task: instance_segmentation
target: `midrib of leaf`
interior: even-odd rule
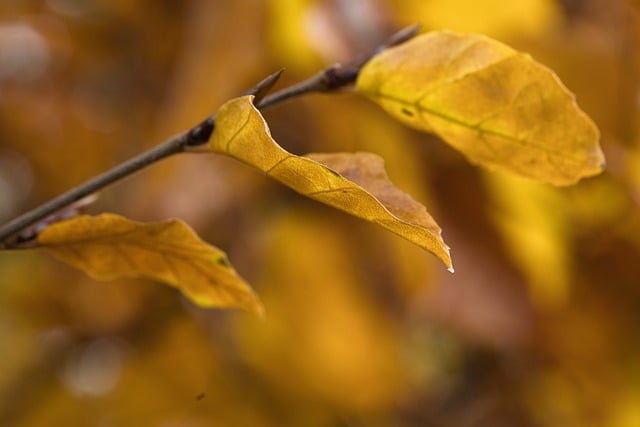
[[[425,106],[416,102],[411,102],[376,90],[371,96],[382,99],[392,101],[404,106],[415,107],[420,113],[434,116],[477,132],[481,135],[486,134],[498,137],[514,143],[523,145],[540,151],[546,154],[550,153],[554,155],[562,157],[580,166],[585,159],[578,159],[570,153],[542,146],[525,139],[519,139],[511,135],[500,132],[490,129],[484,128],[480,125],[468,123],[462,120]]]

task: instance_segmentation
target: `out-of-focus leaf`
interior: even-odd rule
[[[136,277],[157,280],[178,288],[197,305],[205,307],[237,307],[261,314],[263,309],[256,295],[230,265],[224,253],[203,241],[183,222],[175,220],[152,223],[135,222],[114,214],[103,214],[95,217],[83,215],[50,225],[39,234],[37,240],[40,245],[50,250],[55,257],[85,272],[96,280],[110,280],[122,277]]]
[[[266,38],[271,57],[275,58],[277,62],[287,64],[287,69],[294,72],[309,73],[321,66],[321,62],[318,56],[314,51],[311,34],[313,30],[309,24],[313,16],[314,0],[281,0],[277,1],[266,2],[268,21]]]
[[[403,44],[380,53],[364,66],[357,81],[357,90],[373,99],[397,119],[417,129],[434,133],[467,156],[471,162],[493,169],[503,170],[558,185],[571,185],[581,178],[601,172],[605,159],[598,143],[599,131],[587,115],[577,106],[574,96],[567,90],[554,73],[525,54],[518,52],[503,44],[481,35],[466,35],[443,31],[421,35]]]
[[[502,235],[508,255],[528,279],[534,301],[541,307],[556,307],[565,303],[569,293],[571,266],[569,244],[572,228],[568,218],[566,197],[560,195],[558,189],[533,181],[520,179],[509,175],[496,173],[487,176],[485,181],[488,194],[493,200],[492,216],[498,230]]]
[[[349,223],[337,222],[315,209],[300,208],[295,211],[281,211],[269,221],[270,232],[274,237],[265,260],[265,270],[259,280],[279,286],[264,286],[263,298],[270,311],[268,322],[254,322],[248,316],[235,324],[241,351],[251,368],[267,379],[286,389],[300,401],[321,401],[328,405],[337,405],[344,410],[379,411],[394,404],[398,394],[404,392],[407,368],[406,353],[400,352],[402,336],[397,333],[397,319],[389,314],[385,303],[380,304],[375,294],[362,285],[362,266],[345,235]],[[321,421],[295,421],[287,425],[332,425],[330,420]],[[304,286],[300,286],[300,277],[304,277]]]
[[[423,206],[393,187],[383,170],[381,161],[377,156],[361,153],[353,155],[345,154],[324,155],[314,154],[312,158],[328,162],[326,166],[310,158],[296,156],[281,148],[271,137],[267,124],[252,102],[253,97],[246,96],[229,101],[221,107],[216,116],[216,128],[209,143],[210,150],[231,156],[260,170],[298,192],[306,196],[381,226],[433,253],[451,270],[452,265],[448,247],[441,238],[441,230]]]
[[[516,2],[508,0],[405,0],[401,2],[390,2],[392,7],[396,12],[400,22],[421,22],[425,28],[445,28],[457,31],[466,31],[484,34],[501,39],[505,37],[535,37],[559,24],[560,12],[558,3],[553,0],[520,0]]]

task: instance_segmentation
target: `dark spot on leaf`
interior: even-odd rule
[[[201,401],[199,400],[203,400],[206,396],[207,395],[203,392],[201,393],[196,396],[196,400]]]
[[[414,115],[414,113],[408,109],[404,108],[402,108],[401,111],[403,114],[409,117],[413,117]]]
[[[218,264],[225,267],[229,267],[229,263],[227,261],[225,257],[221,256],[217,258],[216,257],[215,262]]]

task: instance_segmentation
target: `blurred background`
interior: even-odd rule
[[[0,4],[0,223],[202,120],[222,104],[281,67],[287,68],[279,87],[298,81],[331,64],[359,56],[401,27],[420,22],[425,30],[448,29],[484,33],[529,53],[556,71],[601,129],[608,171],[566,189],[481,171],[436,138],[409,130],[357,94],[311,95],[265,111],[275,139],[295,154],[322,151],[372,151],[384,157],[392,181],[426,205],[441,226],[457,271],[451,275],[433,256],[388,232],[300,196],[236,161],[215,155],[179,155],[104,190],[90,212],[114,211],[140,221],[181,217],[210,242],[226,251],[232,262],[263,299],[267,312],[264,321],[243,312],[197,309],[172,288],[136,279],[99,283],[37,251],[0,253],[0,426],[148,426],[171,427],[230,426],[465,426],[591,426],[634,427],[640,423],[640,282],[639,5],[629,0],[192,0],[3,0]]]

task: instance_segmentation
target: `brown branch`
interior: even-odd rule
[[[256,104],[260,109],[264,109],[274,105],[296,97],[310,93],[321,93],[334,92],[351,85],[355,83],[359,74],[361,68],[375,55],[388,48],[401,44],[414,37],[418,32],[421,27],[418,23],[414,25],[407,27],[395,33],[383,44],[362,57],[350,63],[344,65],[338,64],[332,66],[299,83],[284,89],[266,97],[260,102]]]
[[[153,148],[126,161],[106,172],[91,179],[80,185],[0,226],[0,249],[17,247],[20,242],[20,237],[14,237],[17,233],[44,220],[69,205],[160,160],[175,154],[187,151],[191,147],[206,144],[214,130],[215,114],[190,129],[170,138]],[[416,35],[420,27],[416,25],[402,30],[391,36],[386,43],[354,62],[344,65],[334,65],[299,83],[281,90],[271,95],[265,96],[281,75],[283,70],[273,73],[246,93],[256,96],[254,102],[260,110],[303,95],[315,92],[325,93],[337,91],[354,83],[363,65],[376,54],[389,47],[402,43]]]
[[[157,146],[143,153],[124,162],[110,170],[89,180],[82,184],[43,204],[8,222],[0,227],[0,247],[11,247],[15,241],[9,243],[8,239],[25,228],[40,221],[71,204],[131,174],[173,154],[183,151],[189,139],[187,133],[182,133],[171,138]]]

